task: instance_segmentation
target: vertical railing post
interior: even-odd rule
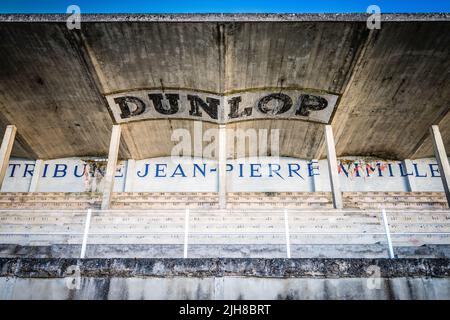
[[[80,257],[81,259],[85,258],[87,242],[90,225],[91,219],[92,210],[89,208],[87,211],[87,212],[83,237],[81,252]]]
[[[288,217],[288,213],[287,209],[284,209],[284,220],[285,228],[286,246],[287,258],[291,258],[290,238],[289,225]]]
[[[189,220],[190,212],[189,208],[186,208],[185,212],[185,216],[184,241],[184,252],[183,257],[186,258],[187,258],[188,252],[188,243],[189,225]]]
[[[384,226],[386,236],[388,245],[389,258],[393,259],[394,258],[395,258],[393,246],[391,238],[390,230],[388,220],[387,218],[385,209],[383,207],[382,212],[382,218]]]
[[[218,163],[218,180],[219,202],[219,209],[226,209],[226,201],[227,187],[226,178],[227,172],[226,174],[227,149],[226,145],[227,141],[226,132],[226,125],[219,125],[219,143],[218,150],[219,148]]]

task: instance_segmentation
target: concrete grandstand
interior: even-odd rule
[[[368,29],[364,14],[294,15],[208,14],[204,15],[83,15],[80,29],[69,29],[64,15],[0,15],[0,127],[3,139],[0,151],[0,266],[1,298],[177,298],[206,299],[299,298],[318,299],[365,298],[450,298],[450,168],[446,151],[450,149],[450,14],[383,14],[380,29]],[[82,275],[77,292],[66,287],[62,268],[77,266]],[[374,291],[363,285],[376,266],[381,285]],[[117,287],[102,288],[105,279]],[[156,292],[147,288],[155,284],[162,288]],[[274,292],[261,290],[270,284]],[[335,288],[324,293],[326,285]]]

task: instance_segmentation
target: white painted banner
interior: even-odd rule
[[[307,192],[320,191],[330,191],[328,173],[326,160],[306,160],[291,158],[279,158],[263,157],[231,160],[227,164],[227,191],[232,192],[264,192],[303,191]],[[127,161],[119,161],[113,190],[117,192],[125,191],[125,184],[130,192],[214,192],[218,191],[217,162],[213,160],[206,160],[199,158],[177,158],[163,157],[136,161],[134,166],[129,166],[131,172],[127,172]],[[444,191],[435,159],[424,159],[405,161],[388,161],[372,159],[340,158],[338,168],[342,191]],[[100,159],[70,159],[45,160],[37,185],[37,191],[46,192],[101,192],[103,188],[103,177],[105,173],[106,163]],[[28,192],[34,171],[34,160],[11,159],[1,191]]]

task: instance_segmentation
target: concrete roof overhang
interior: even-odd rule
[[[389,158],[419,158],[433,155],[428,129],[433,124],[439,124],[446,148],[450,151],[450,14],[382,14],[381,30],[369,30],[366,25],[367,14],[272,15],[262,14],[208,14],[204,15],[82,15],[81,30],[69,30],[66,25],[67,15],[0,15],[0,130],[8,124],[15,124],[19,130],[12,156],[45,159],[76,156],[101,156],[107,154],[111,128],[115,121],[105,97],[110,94],[142,88],[153,89],[172,88],[189,89],[220,94],[264,88],[274,88],[281,92],[287,88],[303,88],[332,93],[339,97],[334,111],[328,122],[333,126],[338,156],[355,155]],[[172,147],[171,132],[178,127],[193,130],[193,121],[184,119],[160,119],[125,123],[120,153],[121,158],[145,158],[169,155]],[[230,128],[280,128],[280,155],[304,158],[321,158],[325,156],[322,123],[280,119],[264,119],[231,123]],[[205,121],[204,130],[217,125]]]

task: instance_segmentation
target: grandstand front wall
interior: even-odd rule
[[[227,160],[227,192],[330,192],[329,175],[326,160],[310,160],[282,157],[263,157]],[[128,160],[120,161],[117,167],[114,185],[114,192],[218,192],[217,161],[198,158],[166,157],[140,160]],[[372,191],[385,192],[444,192],[437,163],[434,158],[398,161],[356,157],[339,158],[338,165],[339,176],[342,192],[368,192]],[[42,162],[38,178],[34,176],[36,164],[35,160],[11,159],[1,192],[28,192],[33,178],[38,179],[35,192],[102,192],[107,159],[65,158],[49,160]]]

